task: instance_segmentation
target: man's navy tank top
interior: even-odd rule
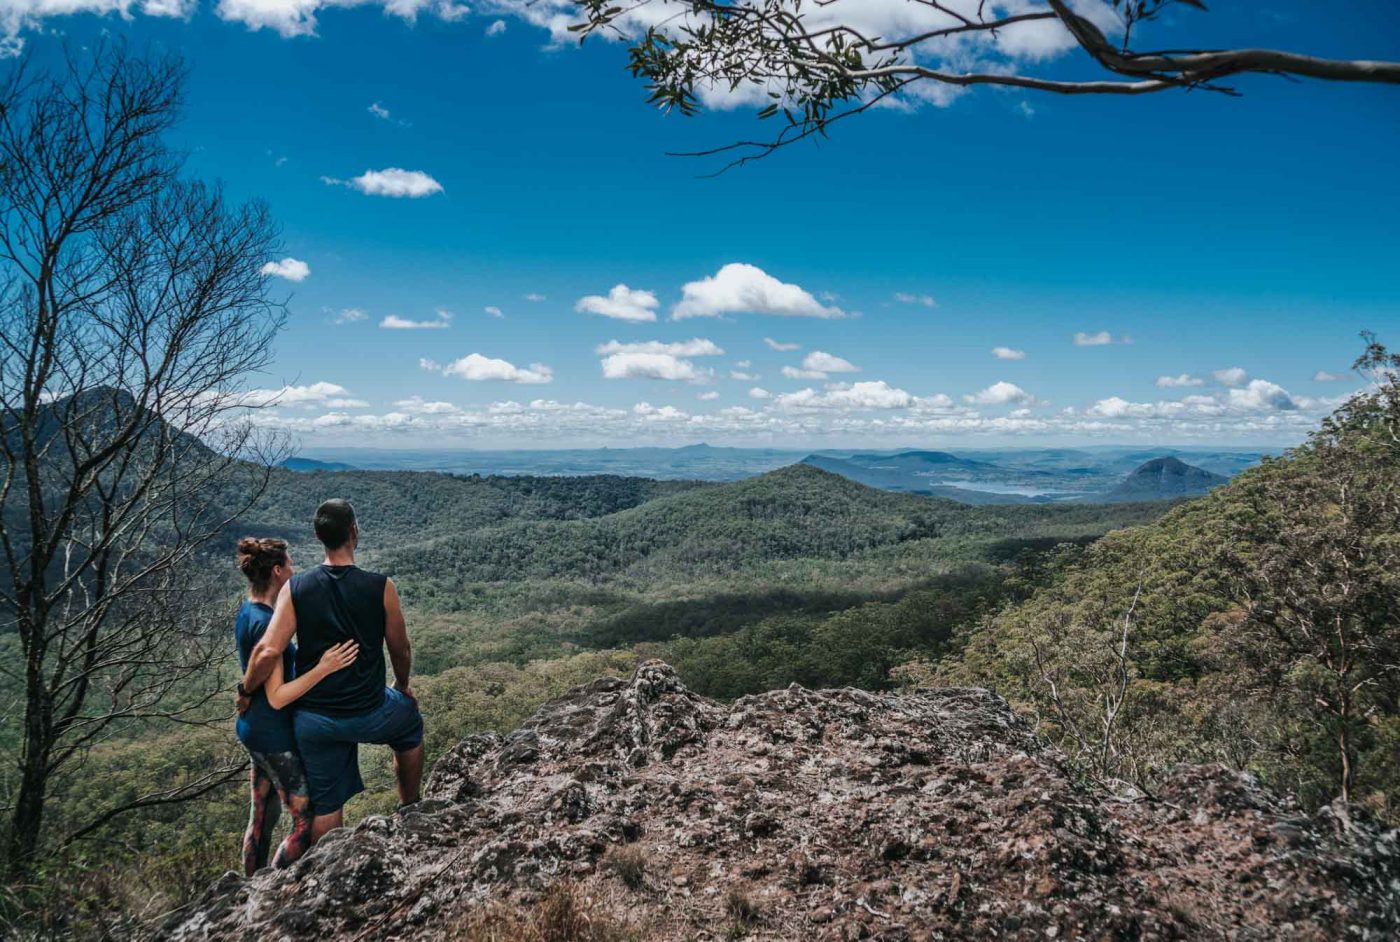
[[[327,649],[346,640],[357,641],[359,648],[355,663],[325,677],[294,704],[297,708],[333,716],[360,715],[379,708],[383,702],[385,683],[384,634],[386,620],[384,602],[386,576],[362,570],[355,566],[323,566],[292,576],[290,592],[296,618],[297,650],[296,666],[298,677],[313,669]]]

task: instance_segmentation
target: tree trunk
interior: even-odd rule
[[[24,878],[33,867],[39,844],[48,778],[48,763],[52,742],[52,715],[51,706],[42,688],[31,685],[26,708],[23,751],[21,759],[21,779],[16,803],[12,812],[6,858],[7,877],[13,881]]]

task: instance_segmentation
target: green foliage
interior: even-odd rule
[[[1114,533],[1050,569],[1045,587],[988,620],[959,657],[944,660],[935,673],[938,680],[993,685],[1037,719],[1041,729],[1097,777],[1126,779],[1149,786],[1163,768],[1179,761],[1215,760],[1254,771],[1313,805],[1340,795],[1393,816],[1400,789],[1396,766],[1400,710],[1400,385],[1400,360],[1368,337],[1368,349],[1357,365],[1376,381],[1371,391],[1350,400],[1303,446],[1144,526]],[[904,674],[929,680],[927,669],[913,666]]]

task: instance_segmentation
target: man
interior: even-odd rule
[[[411,650],[398,594],[391,579],[355,567],[354,554],[360,537],[353,507],[344,499],[330,499],[318,506],[314,522],[315,534],[326,550],[323,564],[310,571],[296,574],[279,592],[271,621],[249,659],[240,694],[256,689],[264,682],[295,633],[297,637],[296,674],[311,670],[326,650],[348,639],[357,642],[360,655],[350,667],[325,677],[298,701],[294,722],[295,738],[305,766],[314,816],[312,842],[343,823],[343,804],[364,789],[358,763],[359,743],[387,744],[393,751],[399,799],[402,805],[418,802],[423,760],[423,722],[409,683]],[[394,688],[385,687],[384,649],[387,645],[395,679]]]

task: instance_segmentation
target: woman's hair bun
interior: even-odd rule
[[[287,561],[287,544],[285,540],[274,538],[242,537],[237,544],[237,563],[240,570],[248,580],[255,591],[264,591],[270,583],[273,568]]]

